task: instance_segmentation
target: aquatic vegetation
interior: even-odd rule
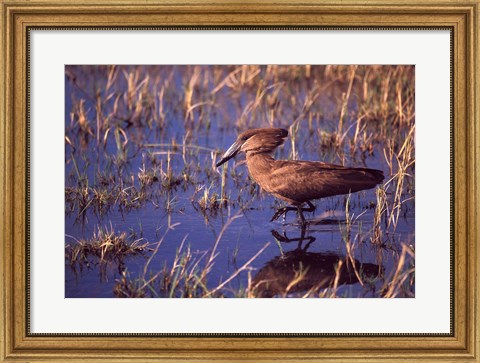
[[[72,240],[75,242],[67,242],[65,246],[65,259],[68,266],[76,273],[84,268],[92,268],[99,266],[102,280],[106,279],[106,268],[110,265],[116,266],[118,270],[123,270],[125,265],[126,259],[138,255],[144,255],[151,250],[148,243],[142,238],[136,239],[129,236],[124,232],[116,233],[110,224],[110,228],[98,226],[92,237],[87,240],[81,239],[77,239],[72,236],[67,235],[67,240]]]
[[[100,270],[102,283],[95,290],[104,289],[104,296],[133,297],[251,297],[273,294],[260,292],[266,286],[261,275],[267,269],[290,262],[296,268],[285,271],[285,284],[278,284],[273,297],[411,297],[415,295],[415,66],[309,65],[154,66],[66,66],[65,162],[66,274],[66,296],[89,296],[87,270]],[[248,175],[244,159],[231,160],[219,168],[215,167],[224,152],[240,132],[257,127],[274,127],[288,129],[289,140],[274,152],[275,159],[324,161],[353,167],[379,169],[385,174],[385,182],[373,189],[350,195],[324,198],[316,203],[316,211],[304,215],[309,223],[304,231],[295,223],[269,222],[275,210],[284,206],[263,191]],[[319,278],[318,264],[322,256],[331,262],[328,277]],[[336,257],[326,258],[333,251]]]

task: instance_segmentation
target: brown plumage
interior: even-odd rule
[[[295,207],[285,207],[278,210],[271,220],[275,219],[291,210],[296,210],[304,225],[305,221],[302,211],[313,211],[315,206],[309,201],[331,196],[351,193],[372,188],[383,181],[384,177],[383,172],[375,169],[359,168],[351,168],[338,165],[315,161],[298,161],[276,160],[270,155],[276,147],[281,146],[288,135],[288,130],[277,128],[262,128],[248,130],[239,135],[234,144],[230,147],[217,164],[217,167],[232,158],[240,151],[245,152],[248,170],[251,177],[266,191]],[[306,202],[310,208],[300,208]]]

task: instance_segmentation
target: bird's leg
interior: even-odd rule
[[[301,221],[302,229],[307,225],[307,223],[304,216],[303,217],[303,212],[304,208],[303,210],[300,205],[297,208],[297,213]]]
[[[297,212],[299,217],[301,221],[302,227],[303,229],[307,224],[307,223],[303,214],[304,210],[306,212],[312,212],[315,210],[315,206],[309,201],[305,202],[308,204],[309,208],[301,208],[301,206],[300,204],[297,208]]]
[[[286,215],[288,211],[296,211],[297,209],[298,208],[290,207],[284,207],[280,208],[276,211],[271,220],[271,222],[277,219],[282,215],[284,215],[284,218],[286,218]]]

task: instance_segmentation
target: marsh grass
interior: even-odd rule
[[[339,265],[338,276],[326,290],[312,288],[301,296],[341,297],[340,273],[350,267],[366,290],[372,286],[353,261],[368,247],[378,255],[379,266],[386,257],[394,260],[392,273],[382,288],[383,297],[411,296],[414,285],[414,256],[412,247],[405,250],[400,246],[413,244],[398,232],[399,226],[414,210],[415,180],[415,109],[414,66],[321,66],[241,65],[237,66],[83,66],[67,67],[67,96],[70,106],[66,122],[65,143],[66,182],[65,193],[66,215],[73,215],[76,223],[89,224],[119,213],[125,215],[152,206],[173,225],[172,216],[198,213],[208,227],[221,218],[224,222],[218,227],[222,232],[232,211],[243,211],[253,202],[257,207],[269,212],[278,203],[267,196],[250,180],[240,157],[217,170],[215,164],[225,145],[223,137],[251,127],[283,127],[289,130],[289,143],[274,155],[279,158],[320,160],[348,165],[382,168],[387,180],[368,197],[326,198],[321,208],[336,210],[345,208],[345,222],[337,225],[346,258]],[[155,272],[147,271],[140,275],[124,269],[116,284],[115,296],[232,296],[253,297],[255,288],[251,283],[255,272],[254,261],[239,269],[239,275],[246,276],[238,290],[232,290],[228,283],[207,287],[205,282],[212,270],[211,263],[204,266],[198,261],[215,257],[218,251],[200,258],[183,242],[177,253]],[[127,249],[131,242],[125,234],[113,235],[111,230],[95,230],[90,237],[66,245],[67,261],[82,263],[92,257],[105,261],[115,256],[134,256],[136,249]],[[300,270],[286,296],[299,284],[308,272]],[[156,254],[149,250],[143,250],[147,256]],[[101,241],[110,241],[107,248]]]
[[[114,266],[120,271],[124,270],[126,259],[132,257],[146,254],[152,250],[147,242],[142,238],[136,239],[131,236],[127,236],[127,232],[116,233],[110,224],[110,228],[98,226],[92,237],[87,240],[81,239],[79,240],[67,234],[67,238],[75,241],[66,243],[65,248],[65,257],[66,263],[75,272],[84,268],[92,268],[98,265],[102,281],[107,280],[107,267]]]
[[[253,262],[265,251],[269,244],[265,244],[260,250],[240,267],[235,270],[230,276],[210,287],[209,275],[219,254],[217,250],[224,232],[235,219],[240,218],[238,213],[227,221],[210,251],[201,252],[197,251],[192,251],[191,246],[186,244],[188,235],[184,237],[176,251],[171,265],[166,264],[155,273],[150,270],[150,266],[155,256],[160,250],[168,233],[168,230],[157,244],[144,267],[143,272],[140,276],[134,277],[123,270],[120,278],[116,280],[113,292],[116,297],[154,297],[187,298],[226,297],[224,288],[241,273],[251,271]],[[241,295],[248,294],[248,287]],[[233,291],[238,295],[240,291]]]
[[[402,244],[402,248],[401,253],[396,262],[396,267],[392,276],[387,277],[386,281],[381,289],[384,298],[394,298],[399,296],[414,297],[415,293],[414,285],[415,281],[415,273],[414,250],[411,246],[407,246],[406,244]]]

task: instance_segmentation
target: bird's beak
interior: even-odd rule
[[[237,141],[235,143],[231,145],[229,149],[225,152],[221,159],[216,165],[217,168],[235,156],[241,148],[242,144]]]

